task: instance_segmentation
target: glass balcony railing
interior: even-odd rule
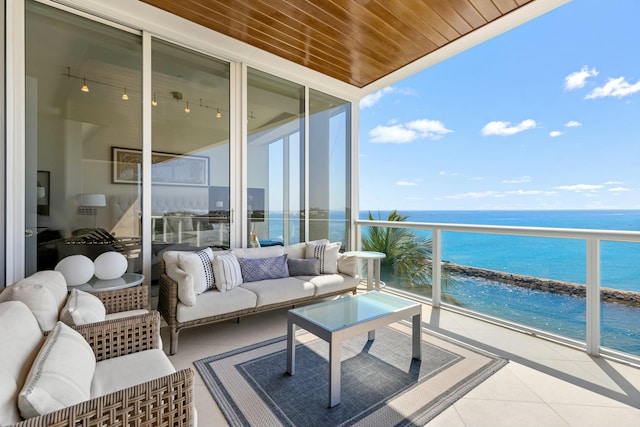
[[[381,277],[388,287],[429,299],[433,306],[466,313],[584,349],[591,355],[606,355],[638,363],[640,359],[640,278],[640,232],[530,227],[473,225],[386,221],[360,221],[356,222],[358,243],[372,235],[388,236],[387,257],[382,264]],[[413,242],[401,239],[400,235],[409,236]]]

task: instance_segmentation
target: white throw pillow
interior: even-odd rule
[[[104,280],[109,280],[119,278],[127,271],[128,265],[126,257],[120,253],[112,251],[100,254],[94,261],[95,276],[99,279]]]
[[[69,326],[80,325],[104,321],[106,317],[106,310],[102,301],[94,295],[77,289],[73,289],[69,296],[66,304],[60,314],[60,320]]]
[[[284,253],[288,255],[288,259],[302,259],[306,258],[306,247],[307,243],[312,244],[329,243],[329,239],[321,239],[307,242],[302,242],[284,246]]]
[[[192,276],[195,295],[198,295],[204,292],[215,288],[214,276],[212,266],[213,256],[213,252],[211,248],[207,248],[202,250],[194,252],[183,252],[178,254],[179,266],[184,272]]]
[[[237,257],[233,254],[228,254],[224,255],[217,255],[214,257],[213,266],[216,287],[222,292],[228,291],[239,285],[243,282],[241,270]]]
[[[333,243],[306,243],[306,258],[318,258],[320,261],[320,274],[333,274],[338,273],[337,264],[339,250],[341,246],[341,242],[337,242]]]
[[[192,275],[187,273],[175,264],[169,264],[166,268],[167,274],[170,278],[177,282],[178,286],[178,299],[184,304],[188,306],[194,306],[196,303],[196,296],[194,286],[194,280]]]
[[[90,391],[96,363],[95,356],[87,341],[78,333],[62,322],[58,322],[45,341],[30,369],[27,379],[18,397],[18,407],[23,418],[31,418],[52,412],[90,399]]]
[[[95,270],[94,262],[89,258],[83,255],[71,255],[59,261],[55,268],[56,271],[60,271],[66,279],[67,285],[72,286],[80,285],[88,282],[93,277]]]
[[[36,318],[42,331],[49,331],[54,327],[58,319],[59,309],[54,295],[48,288],[41,284],[20,281],[15,284],[8,287],[0,294],[0,302],[9,301],[21,301],[28,307]]]

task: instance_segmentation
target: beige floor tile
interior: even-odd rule
[[[468,399],[464,398],[454,404],[456,410],[462,419],[466,426],[485,427],[571,427],[567,422],[547,405],[543,403],[484,400]]]
[[[508,401],[535,402],[541,403],[542,399],[527,386],[512,370],[514,363],[510,362],[496,373],[480,384],[463,397],[467,399],[491,400]]]
[[[636,427],[640,425],[640,410],[626,407],[620,408],[608,408],[580,405],[573,405],[551,404],[550,406],[573,427]]]

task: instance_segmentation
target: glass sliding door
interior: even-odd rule
[[[334,242],[341,241],[343,250],[350,247],[351,194],[351,103],[321,92],[309,89],[309,196],[309,240],[327,238]]]
[[[230,64],[172,44],[154,39],[152,45],[152,86],[153,90],[152,111],[152,235],[154,256],[163,250],[209,246],[228,249],[230,242],[230,68]]]
[[[129,259],[129,272],[141,272],[140,239],[140,213],[139,204],[121,205],[123,198],[138,200],[141,190],[140,171],[112,162],[116,148],[121,147],[139,151],[142,147],[141,104],[141,37],[112,27],[28,0],[26,4],[26,138],[25,191],[27,228],[37,232],[26,237],[25,276],[42,269],[53,269],[60,259],[73,254],[83,254],[93,259],[102,252],[119,250]]]
[[[247,75],[247,176],[247,191],[246,212],[248,220],[248,242],[249,246],[297,243],[305,240],[304,226],[304,86],[249,68]]]

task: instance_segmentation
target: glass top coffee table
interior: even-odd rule
[[[412,357],[421,361],[421,304],[391,295],[375,291],[288,310],[287,343],[287,373],[295,375],[295,333],[296,325],[304,329],[329,343],[329,408],[340,403],[341,363],[341,341],[368,332],[368,340],[375,340],[375,329],[412,316]]]

